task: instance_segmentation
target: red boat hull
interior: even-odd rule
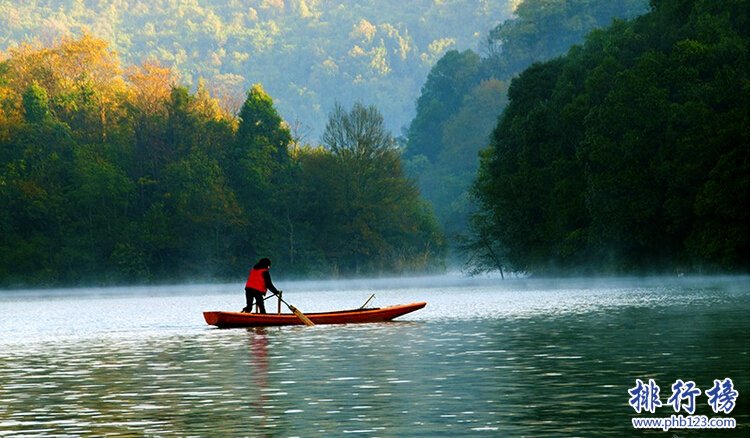
[[[389,321],[395,318],[422,308],[426,306],[426,302],[408,304],[370,309],[359,309],[319,313],[307,313],[305,314],[314,324],[337,324],[368,323]],[[202,312],[207,323],[221,328],[263,326],[302,325],[302,321],[292,313],[274,314],[264,314],[232,312],[216,311]]]

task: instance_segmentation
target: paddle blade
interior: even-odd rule
[[[291,305],[289,305],[289,307],[293,312],[305,325],[310,326],[314,326],[315,324],[299,310],[295,307]]]

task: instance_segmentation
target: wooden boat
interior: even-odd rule
[[[369,308],[316,313],[304,313],[314,324],[337,324],[368,323],[389,321],[395,318],[422,308],[426,306],[426,302],[419,302],[408,304],[398,305],[380,308]],[[216,311],[205,311],[203,315],[207,323],[221,328],[263,326],[300,325],[304,323],[292,313],[275,314],[271,313],[265,314]]]

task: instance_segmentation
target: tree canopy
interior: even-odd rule
[[[632,17],[648,10],[647,0],[609,1],[577,0],[526,0],[518,3],[513,15],[486,33],[487,37],[478,49],[480,53],[470,50],[450,50],[438,60],[429,73],[416,102],[416,114],[406,131],[405,152],[410,174],[417,179],[421,192],[433,205],[440,223],[451,241],[457,243],[469,230],[469,215],[474,209],[470,189],[479,165],[479,151],[489,144],[491,133],[507,103],[507,92],[510,80],[535,62],[545,61],[565,53],[571,46],[582,42],[589,31],[609,25],[613,19]]]
[[[44,0],[31,2],[0,2],[0,50],[16,47],[33,40],[47,46],[62,37],[77,38],[86,32],[108,41],[127,65],[137,65],[150,60],[172,67],[183,85],[195,88],[201,78],[205,78],[220,103],[234,112],[243,102],[242,94],[255,83],[261,83],[273,97],[281,115],[290,122],[298,121],[312,139],[318,139],[325,125],[328,113],[336,101],[349,105],[357,101],[373,102],[383,113],[385,126],[392,132],[398,132],[414,114],[413,102],[429,69],[447,50],[476,48],[487,31],[512,13],[509,0],[414,0],[407,2],[396,0],[252,0],[236,1],[214,0],[203,1],[149,0]]]
[[[178,83],[173,70],[152,62],[122,69],[118,58],[104,42],[88,35],[78,39],[65,39],[50,47],[23,46],[10,51],[0,66],[0,214],[0,286],[171,281],[190,279],[238,279],[259,257],[270,257],[283,274],[323,276],[418,271],[441,265],[442,240],[431,213],[402,172],[399,153],[378,109],[356,105],[350,115],[338,107],[330,120],[355,121],[355,129],[344,136],[346,144],[323,147],[300,144],[278,112],[270,95],[258,84],[251,87],[237,116],[222,109],[216,97],[202,84],[193,92]]]
[[[652,2],[652,12],[629,21],[617,21],[609,28],[592,32],[583,45],[572,48],[565,57],[530,67],[510,84],[508,105],[493,134],[490,147],[484,151],[475,190],[482,204],[482,227],[475,228],[479,238],[499,244],[510,269],[537,273],[584,272],[748,271],[749,257],[749,221],[748,2],[728,2],[664,0]]]

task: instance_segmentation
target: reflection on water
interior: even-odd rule
[[[677,378],[694,380],[701,389],[710,388],[713,380],[731,376],[741,397],[731,415],[740,425],[735,431],[715,431],[716,436],[748,436],[749,386],[749,309],[748,278],[701,282],[590,285],[507,283],[409,289],[378,293],[378,305],[427,300],[428,307],[397,322],[381,324],[218,330],[200,321],[200,310],[241,306],[243,297],[234,292],[133,295],[126,291],[109,296],[73,293],[55,297],[19,294],[0,299],[5,315],[17,315],[0,323],[0,434],[77,435],[158,435],[339,436],[352,433],[367,436],[588,436],[633,434],[627,391],[637,379],[654,379],[666,393]],[[311,289],[288,294],[295,304],[308,311],[359,306],[368,293],[340,290],[325,292]],[[697,401],[697,414],[714,416],[703,397]],[[680,436],[712,436],[706,431],[679,431]],[[657,413],[668,417],[673,411],[669,408]]]

